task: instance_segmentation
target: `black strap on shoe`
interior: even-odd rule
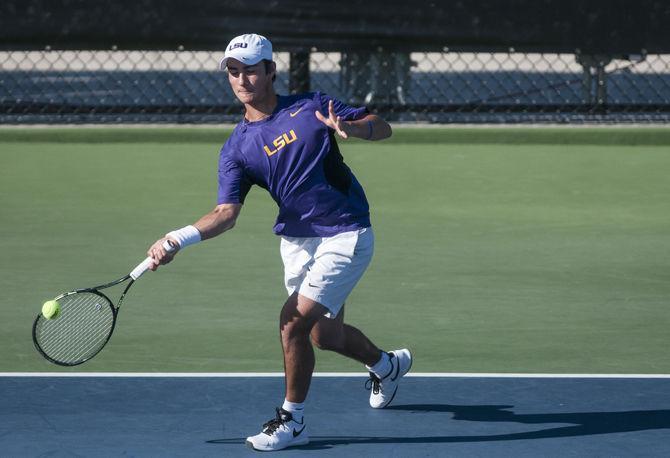
[[[263,425],[263,433],[270,436],[282,425],[292,420],[292,414],[285,410],[280,408],[276,408],[276,417]]]
[[[369,372],[370,377],[369,378],[365,383],[365,389],[368,390],[372,390],[373,394],[379,394],[380,388],[380,384],[381,380],[373,373]]]

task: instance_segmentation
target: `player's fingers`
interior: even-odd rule
[[[343,123],[341,119],[341,117],[337,116],[336,121],[336,128],[337,132],[342,138],[347,139],[349,135],[345,132]]]
[[[153,261],[152,270],[155,270],[158,266],[162,264],[167,264],[166,259],[169,255],[164,249],[162,245],[163,238],[152,245],[147,254],[151,257]]]
[[[324,117],[324,115],[320,113],[321,112],[317,110],[316,112],[315,110],[315,114],[318,120],[326,124],[328,123],[328,118]]]
[[[152,263],[148,266],[151,271],[155,271],[158,267],[160,265],[156,258],[154,256],[153,251],[151,248],[148,253],[148,255],[151,259]]]
[[[172,238],[166,237],[157,241],[152,245],[147,254],[159,264],[166,264],[170,262],[173,258],[175,254],[179,251],[179,243]],[[166,249],[166,241],[172,249],[170,250]]]
[[[329,109],[329,114],[330,118],[335,119],[336,115],[335,116],[333,101],[331,100],[330,99],[328,107]]]
[[[148,249],[147,253],[147,256],[150,257],[155,258],[156,243],[155,243]]]
[[[329,116],[330,118],[333,123],[334,124],[339,127],[340,121],[340,117],[336,115],[333,108],[332,101],[331,100],[329,107]]]
[[[153,257],[156,261],[158,264],[163,265],[168,264],[173,258],[173,257],[172,253],[167,253],[164,248],[161,246],[156,249],[156,250]]]
[[[162,265],[168,264],[171,261],[165,261],[167,260],[163,259],[159,261],[158,259],[152,258],[153,262],[152,263],[149,267],[150,270],[155,271]]]
[[[317,118],[328,127],[332,129],[337,130],[337,127],[335,118],[329,117],[327,118],[319,112],[317,110],[316,114]]]

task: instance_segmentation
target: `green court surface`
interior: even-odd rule
[[[414,351],[416,372],[670,373],[667,350],[670,316],[670,129],[463,129],[404,129],[386,143],[339,142],[344,156],[367,190],[377,239],[375,260],[347,304],[348,321],[364,330],[380,346],[389,349],[407,346]],[[16,129],[0,129],[0,345],[0,371],[192,371],[197,372],[282,371],[277,319],[285,295],[277,237],[270,232],[277,209],[262,189],[252,190],[235,229],[221,237],[186,249],[173,263],[140,279],[125,301],[113,339],[97,358],[72,370],[44,362],[33,347],[29,329],[43,301],[63,291],[109,281],[126,273],[144,258],[148,245],[169,230],[191,223],[215,204],[218,149],[230,132],[224,129]],[[317,371],[361,371],[360,365],[333,354],[317,352]]]

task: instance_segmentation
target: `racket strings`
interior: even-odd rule
[[[40,316],[35,332],[36,341],[43,352],[50,358],[61,363],[73,365],[83,362],[95,355],[106,344],[114,325],[114,313],[111,305],[108,300],[101,296],[90,292],[82,292],[69,295],[59,299],[62,314],[57,319],[47,320]]]

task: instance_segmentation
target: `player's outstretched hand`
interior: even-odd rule
[[[146,254],[153,259],[154,263],[150,266],[150,270],[155,271],[159,265],[165,265],[172,261],[175,255],[179,250],[179,244],[171,238],[165,237],[155,242],[150,248]],[[163,245],[166,239],[170,245],[174,247],[173,251],[168,252]]]
[[[324,116],[318,111],[315,112],[316,117],[330,128],[334,129],[339,136],[345,139],[349,138],[349,132],[350,128],[347,123],[343,122],[340,117],[335,114],[333,107],[333,101],[330,99],[328,107],[329,114],[328,119]]]

